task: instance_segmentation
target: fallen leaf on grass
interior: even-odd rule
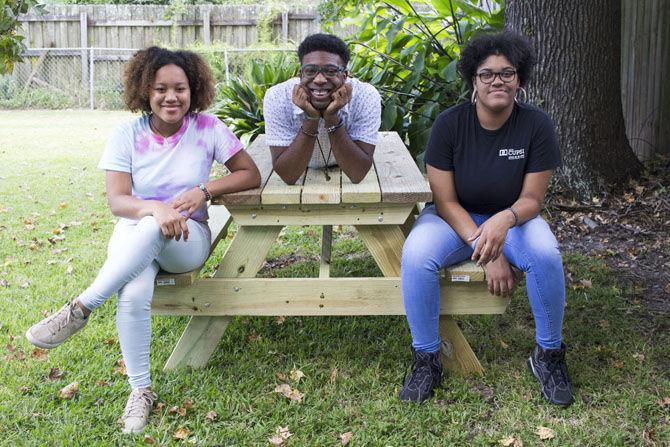
[[[303,372],[298,369],[293,369],[290,373],[290,377],[292,381],[297,382],[299,382],[301,378],[302,378],[305,376]]]
[[[333,384],[336,382],[338,374],[338,370],[337,367],[336,367],[331,370],[330,379],[330,383]]]
[[[635,353],[632,357],[640,362],[644,362],[645,358],[645,354]]]
[[[555,437],[555,431],[549,428],[541,426],[540,425],[537,429],[536,434],[539,436],[540,440],[546,440],[551,439]]]
[[[493,389],[492,388],[482,384],[479,384],[475,386],[475,388],[480,394],[484,400],[485,402],[490,403],[494,401],[495,397],[495,393]]]
[[[162,402],[158,402],[160,403],[157,403],[153,411],[153,413],[157,414],[161,414],[161,413],[163,409],[166,405],[166,403]]]
[[[276,376],[278,380],[285,382],[289,381],[288,380],[287,376],[283,373],[279,372],[280,373],[276,373]]]
[[[66,202],[63,202],[59,203],[59,208],[61,208],[62,209],[67,207],[67,203]]]
[[[64,374],[65,373],[58,368],[56,368],[52,367],[49,372],[47,376],[49,380],[54,381],[60,379]]]
[[[29,288],[31,284],[31,282],[29,281],[27,281],[22,284],[21,285],[20,287],[24,289]]]
[[[341,444],[344,445],[348,445],[349,442],[353,435],[353,432],[349,431],[349,432],[344,433],[339,436],[341,441]]]
[[[152,445],[156,443],[155,439],[149,435],[144,435],[143,441],[145,444],[149,444]]]
[[[116,363],[118,365],[113,368],[113,374],[118,374],[123,376],[127,375],[127,371],[125,363],[123,359],[119,359]]]
[[[193,401],[190,399],[185,399],[183,403],[183,408],[188,409],[192,407],[193,405]]]
[[[65,274],[69,275],[73,272],[73,268],[72,266],[68,266],[65,272]]]
[[[110,386],[110,383],[106,381],[100,380],[95,382],[95,385],[101,387],[105,387]]]
[[[168,410],[168,414],[179,414],[179,416],[185,416],[187,411],[186,408],[181,407],[177,406],[173,406]]]
[[[22,394],[26,394],[30,393],[31,389],[27,386],[21,386],[19,390]]]
[[[8,281],[4,279],[0,279],[0,286],[3,287],[9,287],[9,285]]]
[[[585,288],[590,289],[593,287],[592,281],[591,280],[583,279],[579,281],[579,283],[580,285]]]
[[[274,391],[277,393],[279,393],[293,401],[301,402],[305,394],[300,392],[296,389],[292,389],[290,385],[286,384],[280,384],[282,385],[277,385]]]
[[[43,360],[47,359],[49,354],[48,350],[40,348],[34,348],[29,356],[37,360]]]
[[[177,429],[173,435],[174,438],[177,439],[182,440],[186,439],[190,436],[191,432],[188,428],[182,427]]]
[[[511,436],[500,440],[499,443],[500,444],[504,447],[523,447],[523,443],[521,439],[513,436]]]
[[[286,318],[285,316],[277,316],[275,319],[275,323],[278,325],[282,325],[285,322]]]
[[[250,342],[257,342],[261,340],[261,336],[258,334],[253,330],[252,331],[247,337],[247,341]]]
[[[509,345],[505,342],[502,340],[500,340],[500,344],[503,349],[508,349]]]
[[[111,338],[103,341],[103,343],[109,346],[115,346],[117,344],[117,340],[112,338]]]
[[[209,411],[206,416],[205,418],[209,423],[213,422],[218,419],[218,414],[214,411]]]
[[[73,382],[61,389],[59,393],[59,397],[62,399],[70,399],[74,397],[79,391],[79,386],[78,382]]]
[[[268,438],[270,443],[275,446],[283,446],[292,434],[289,430],[287,425],[286,427],[278,427],[274,435],[270,438]]]
[[[617,369],[623,369],[624,367],[625,366],[623,361],[621,360],[614,360],[613,363],[613,367]]]
[[[659,404],[664,407],[670,407],[670,397],[664,397],[658,401]]]

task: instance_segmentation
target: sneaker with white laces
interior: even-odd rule
[[[32,326],[26,331],[26,338],[34,345],[46,349],[51,349],[57,347],[84,327],[88,321],[81,308],[74,301],[70,301],[63,306],[60,310]]]
[[[141,433],[147,424],[149,415],[158,397],[150,388],[133,389],[128,399],[123,415],[120,420],[123,424],[123,433]]]

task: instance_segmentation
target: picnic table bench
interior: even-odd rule
[[[402,246],[418,212],[417,204],[431,200],[431,190],[399,136],[394,132],[381,132],[375,152],[373,166],[361,183],[355,184],[336,167],[329,169],[328,180],[323,169],[308,169],[295,185],[288,185],[272,170],[271,153],[262,134],[247,149],[261,171],[261,188],[215,197],[209,209],[213,240],[212,250],[225,235],[230,222],[235,220],[238,229],[212,278],[198,278],[199,270],[180,274],[161,273],[157,277],[152,309],[156,315],[190,315],[191,319],[168,360],[165,370],[184,366],[201,367],[206,364],[232,318],[237,315],[268,316],[404,315],[400,281],[400,267]],[[440,334],[443,340],[442,359],[447,368],[465,373],[483,373],[482,367],[452,316],[468,314],[502,314],[509,304],[509,298],[492,296],[487,289],[483,270],[470,261],[444,270],[441,276]],[[323,225],[319,278],[255,278],[272,246],[285,225]],[[385,277],[343,278],[330,276],[332,225],[353,225]]]

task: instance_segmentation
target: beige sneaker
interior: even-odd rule
[[[72,301],[66,304],[57,312],[32,326],[26,333],[26,337],[32,344],[41,348],[49,349],[57,347],[65,341],[71,336],[79,331],[85,326],[88,321],[80,307]]]
[[[138,433],[142,432],[147,424],[148,417],[158,397],[156,393],[152,392],[150,388],[139,388],[132,391],[127,402],[123,415],[120,420],[124,425],[123,433]]]

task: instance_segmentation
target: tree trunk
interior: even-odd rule
[[[527,36],[533,43],[538,56],[538,66],[528,88],[530,99],[549,113],[556,124],[562,153],[563,165],[556,175],[558,183],[585,200],[594,194],[603,191],[608,184],[617,183],[639,173],[641,165],[629,145],[626,136],[622,109],[620,79],[621,12],[619,0],[507,0],[505,13],[506,27]]]
[[[670,71],[670,6],[666,0],[623,0],[622,57],[622,96],[626,130],[632,148],[640,159],[647,159],[656,154],[670,155],[670,85],[667,81],[667,76]]]

